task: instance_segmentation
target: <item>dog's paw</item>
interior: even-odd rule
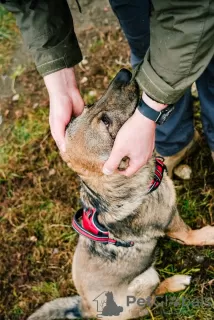
[[[171,277],[166,279],[162,282],[161,282],[159,286],[156,290],[156,295],[164,294],[170,292],[175,292],[184,290],[190,284],[191,280],[191,276],[183,275],[175,275]]]
[[[174,292],[179,291],[186,289],[187,286],[190,285],[191,280],[191,276],[185,275],[176,275],[172,277],[167,280],[170,280],[170,286],[173,291],[170,290],[170,292]]]
[[[201,229],[203,236],[204,234],[204,239],[202,239],[202,241],[201,245],[214,245],[214,226],[207,226]]]
[[[214,226],[211,226],[209,225],[197,230],[191,230],[190,234],[188,235],[187,244],[190,245],[202,246],[207,245],[214,245]]]

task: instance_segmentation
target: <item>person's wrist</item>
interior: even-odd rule
[[[156,111],[160,111],[166,108],[167,106],[167,104],[163,104],[155,101],[150,98],[144,91],[142,97],[143,100],[148,106]]]
[[[65,68],[44,76],[44,81],[49,94],[50,95],[57,95],[55,94],[68,95],[70,91],[71,90],[78,90],[76,81],[75,77],[74,68]]]
[[[153,127],[155,130],[156,126],[156,123],[152,120],[151,120],[143,115],[138,109],[136,109],[133,115],[133,117],[135,121],[135,123],[140,125],[141,127],[148,124],[148,126]]]

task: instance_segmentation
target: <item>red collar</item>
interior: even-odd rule
[[[117,246],[130,247],[134,245],[134,241],[126,241],[116,240],[109,237],[109,231],[103,226],[99,222],[97,217],[98,213],[95,208],[82,209],[78,210],[73,219],[72,224],[75,231],[93,241],[99,242],[105,244],[112,244]],[[163,164],[164,159],[160,157],[156,157],[156,163],[155,174],[153,179],[148,189],[147,195],[158,188],[161,183],[166,166]],[[77,221],[82,218],[82,225]]]
[[[109,231],[103,226],[99,223],[97,217],[98,214],[96,210],[97,209],[91,208],[87,209],[82,209],[78,210],[73,219],[72,224],[73,227],[75,231],[91,240],[105,244],[112,244],[117,246],[130,247],[134,245],[134,242],[130,241],[122,241],[113,239],[109,237]],[[79,218],[82,218],[82,225],[78,222]]]
[[[154,177],[152,181],[149,186],[147,194],[148,194],[156,190],[159,186],[161,184],[164,172],[165,170],[167,173],[167,169],[164,163],[164,158],[162,157],[156,157],[155,160],[155,172]]]

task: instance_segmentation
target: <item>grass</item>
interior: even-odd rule
[[[74,295],[76,291],[72,281],[71,269],[73,253],[77,242],[77,236],[71,227],[71,217],[79,205],[79,183],[78,178],[63,162],[51,137],[48,122],[48,97],[41,78],[32,66],[17,75],[16,85],[22,84],[22,91],[18,102],[12,102],[10,98],[1,100],[1,110],[3,117],[3,123],[0,127],[1,132],[0,149],[0,309],[0,320],[25,320],[30,313],[43,303],[58,297]],[[213,301],[214,257],[213,247],[186,247],[163,238],[160,242],[160,250],[156,268],[163,279],[178,273],[192,275],[192,283],[185,291],[174,294],[169,294],[159,300],[146,319],[160,320],[165,319],[195,319],[213,319],[214,309]],[[189,225],[197,228],[213,223],[214,176],[212,163],[209,150],[203,137],[200,151],[185,161],[193,168],[194,174],[192,180],[185,182],[175,180],[179,210],[182,216]],[[90,46],[90,34],[82,34],[83,39],[88,39],[85,50],[88,55],[89,68],[84,70],[77,68],[77,76],[80,81],[84,77],[88,77],[88,82],[81,85],[80,89],[87,104],[93,102],[89,92],[96,89],[96,100],[101,95],[114,75],[122,66],[117,60],[128,64],[128,51],[126,42],[120,42],[120,55],[118,59],[118,41],[121,37],[121,32],[106,28],[98,33],[94,45]],[[6,71],[12,58],[14,32],[17,32],[12,18],[0,6],[0,16],[4,22],[0,30],[5,30],[5,25],[9,28],[2,37],[7,55],[1,53],[1,58],[4,63],[3,69]],[[195,113],[196,125],[202,136],[199,113],[199,102],[195,100]]]
[[[17,36],[19,33],[18,29],[15,22],[13,15],[6,10],[1,4],[0,7],[0,74],[4,74],[7,71],[12,59],[12,53],[17,44],[16,42]]]

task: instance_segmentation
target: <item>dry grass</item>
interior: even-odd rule
[[[23,87],[18,102],[13,102],[9,99],[3,99],[0,106],[4,121],[1,127],[0,156],[0,297],[0,320],[23,320],[42,303],[60,296],[74,295],[76,292],[72,282],[71,272],[72,258],[77,238],[71,227],[71,216],[79,206],[78,178],[61,160],[56,147],[50,134],[48,122],[48,97],[42,80],[32,66],[18,77],[17,86]],[[214,305],[191,305],[192,300],[213,297],[214,259],[214,253],[212,248],[206,248],[184,247],[166,239],[160,242],[160,254],[157,265],[158,270],[162,278],[178,273],[185,273],[193,276],[192,284],[186,291],[168,296],[189,298],[189,304],[173,306],[166,303],[152,310],[152,314],[147,319],[207,319],[213,319]],[[97,99],[105,89],[113,76],[123,65],[128,65],[128,49],[120,32],[107,28],[100,31],[89,31],[81,36],[89,42],[84,44],[88,63],[77,68],[77,75],[80,81],[84,77],[88,78],[87,82],[81,85],[81,91],[86,102],[90,103]],[[203,139],[200,152],[185,161],[193,167],[194,175],[190,182],[175,181],[178,195],[178,204],[182,217],[193,227],[200,227],[204,225],[213,223],[214,173],[209,151]],[[199,104],[196,100],[195,117],[197,127],[202,135],[199,115]],[[118,58],[118,45],[121,49]],[[10,58],[10,49],[8,54]]]

